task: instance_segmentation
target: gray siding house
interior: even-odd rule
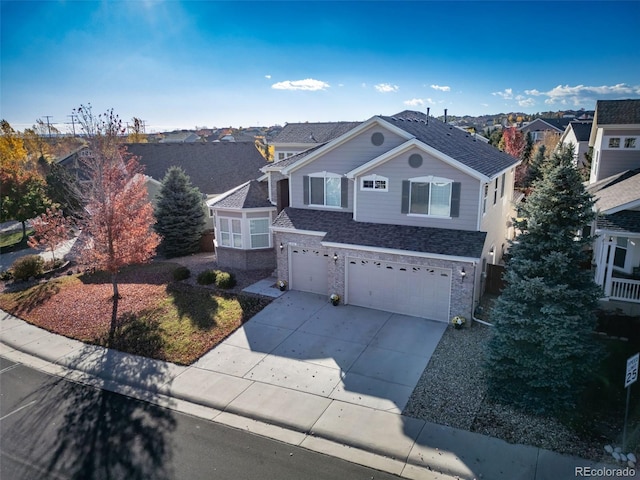
[[[509,220],[514,216],[511,203],[514,169],[519,161],[463,131],[419,112],[405,111],[392,116],[375,116],[329,141],[266,166],[268,200],[279,212],[272,225],[278,279],[287,281],[289,288],[325,295],[338,294],[345,303],[448,322],[455,314],[471,318],[483,289],[486,265],[499,263],[512,231]]]

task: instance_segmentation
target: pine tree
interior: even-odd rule
[[[155,228],[158,233],[163,237],[161,248],[166,257],[176,257],[190,254],[199,251],[199,242],[205,227],[205,215],[202,204],[202,195],[197,187],[193,187],[189,178],[180,167],[171,167],[167,172],[163,180],[155,212],[157,222]]]
[[[543,166],[546,159],[546,148],[544,145],[540,145],[535,155],[530,164],[526,186],[530,187],[533,183],[541,179],[542,176]]]
[[[577,171],[571,164],[572,154],[569,148],[557,152],[544,164],[542,180],[534,184],[534,190],[521,209],[522,220],[516,222],[516,226],[521,232],[511,247],[511,258],[505,272],[506,287],[496,302],[492,314],[495,329],[488,346],[487,369],[489,393],[494,398],[532,411],[545,412],[572,408],[599,356],[592,334],[596,320],[594,311],[601,296],[600,288],[594,283],[591,272],[580,267],[586,258],[586,247],[591,241],[591,237],[577,237],[577,233],[594,219],[592,198],[584,189]]]

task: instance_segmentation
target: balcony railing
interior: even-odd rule
[[[637,303],[640,303],[640,280],[634,280],[618,278],[611,278],[611,291],[608,298],[612,300],[619,300]]]

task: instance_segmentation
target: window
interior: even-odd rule
[[[250,244],[251,248],[268,248],[270,245],[269,218],[261,218],[257,219],[249,219],[250,233]]]
[[[487,210],[487,200],[489,189],[489,185],[487,184],[485,184],[483,188],[484,188],[483,199],[483,214],[485,214]]]
[[[493,203],[494,205],[497,203],[498,193],[498,186],[499,180],[497,177],[494,182],[494,188]]]
[[[303,177],[303,185],[304,189],[303,193],[304,199],[304,203],[308,205],[314,205],[336,207],[346,207],[348,186],[348,179],[340,175],[326,172],[321,172],[312,174]]]
[[[620,139],[619,137],[609,138],[609,145],[608,143],[609,148],[620,148]]]
[[[388,178],[377,175],[369,175],[362,178],[361,189],[362,190],[388,191]]]
[[[283,152],[279,152],[278,155],[278,160],[282,160],[285,159],[285,153]]]
[[[214,209],[210,207],[209,208],[209,216],[210,218],[214,218]]]
[[[632,137],[628,138],[625,138],[624,144],[624,148],[635,148],[636,146],[636,138]]]
[[[239,219],[220,218],[220,245],[235,248],[242,248],[241,220]]]
[[[627,248],[627,244],[628,240],[627,237],[617,237],[616,242],[616,246],[614,256],[614,266],[619,268],[624,269],[626,260]]]
[[[503,198],[505,193],[505,187],[506,173],[503,173],[501,179],[501,192],[500,197]]]
[[[429,176],[414,178],[403,182],[402,203],[402,213],[448,217],[457,217],[459,213],[460,183],[447,179]]]

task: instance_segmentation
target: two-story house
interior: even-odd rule
[[[360,124],[362,122],[307,122],[303,123],[287,123],[281,131],[273,140],[271,144],[274,148],[274,160],[277,162],[285,159],[300,152],[308,149],[319,144],[323,144],[340,136]]]
[[[579,168],[584,168],[587,164],[586,155],[589,151],[589,141],[592,125],[592,121],[571,121],[560,137],[559,143],[564,146],[572,145],[574,153],[574,157],[573,164]]]
[[[640,314],[640,99],[598,101],[590,136],[590,146],[592,150],[592,164],[590,181],[587,190],[594,195],[598,217],[594,225],[595,240],[594,247],[595,281],[603,287],[605,307],[618,308],[632,314]]]
[[[288,282],[289,288],[326,295],[337,293],[345,303],[445,321],[458,314],[470,318],[481,292],[486,264],[500,262],[511,230],[513,181],[514,170],[519,161],[467,133],[419,112],[405,111],[392,116],[374,116],[333,139],[263,168],[267,176],[268,199],[280,211],[272,226],[278,277]],[[240,238],[248,232],[237,231]]]

